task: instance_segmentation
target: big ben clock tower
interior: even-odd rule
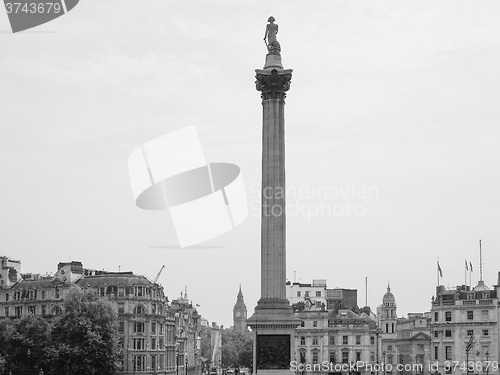
[[[234,325],[233,323],[234,330],[239,332],[243,332],[247,330],[247,326],[246,322],[247,318],[247,309],[245,304],[243,300],[243,295],[241,289],[241,284],[237,298],[237,301],[233,309],[233,319]]]

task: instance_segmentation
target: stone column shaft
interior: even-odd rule
[[[263,138],[262,161],[262,184],[261,257],[261,298],[286,298],[286,218],[285,211],[286,207],[285,190],[285,140],[284,117],[284,94],[281,98],[273,98],[263,99]]]

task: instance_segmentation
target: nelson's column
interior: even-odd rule
[[[283,69],[280,56],[281,49],[276,37],[278,25],[274,23],[275,19],[271,16],[268,21],[264,38],[268,51],[264,68],[256,70],[256,89],[261,92],[263,111],[263,123],[261,215],[261,297],[252,316],[247,320],[247,324],[252,328],[254,339],[253,368],[254,373],[280,374],[289,374],[291,361],[294,351],[294,332],[300,321],[294,314],[289,302],[286,298],[286,236],[285,199],[285,155],[284,100],[290,85],[292,69]]]

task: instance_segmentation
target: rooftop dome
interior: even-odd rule
[[[395,302],[395,298],[393,294],[392,294],[390,290],[390,286],[388,283],[387,292],[384,294],[383,299],[383,304],[394,304]]]
[[[481,281],[478,281],[478,285],[472,290],[476,291],[487,291],[491,290],[485,285],[483,280],[479,280]]]

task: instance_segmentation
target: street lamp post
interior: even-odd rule
[[[486,354],[486,374],[488,375],[489,373],[489,351],[486,351],[485,356]]]
[[[383,362],[382,366],[383,370],[383,374],[387,373],[386,372],[386,351],[384,350],[382,354],[383,356]]]
[[[179,375],[179,348],[177,342],[176,345],[175,351],[176,361],[176,375]]]
[[[189,374],[188,373],[188,359],[186,354],[185,361],[185,375]]]

